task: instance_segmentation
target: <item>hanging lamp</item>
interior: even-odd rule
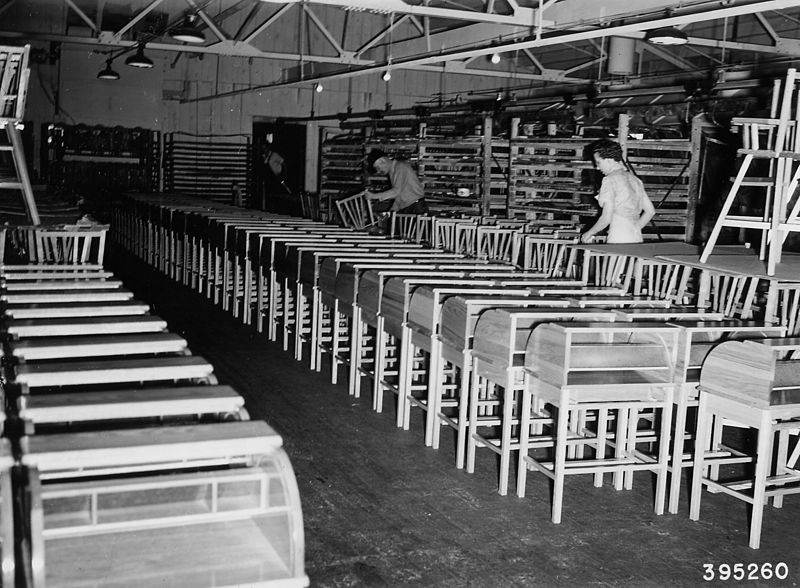
[[[107,59],[105,68],[97,73],[97,79],[108,80],[120,80],[120,74],[111,68],[112,59]]]
[[[191,14],[186,16],[181,24],[171,29],[169,35],[174,39],[181,42],[198,44],[203,43],[207,40],[206,39],[202,31],[200,31],[196,24],[197,14]]]
[[[125,64],[132,67],[147,69],[154,67],[154,62],[144,54],[144,43],[139,45],[136,54],[130,56],[125,60]]]

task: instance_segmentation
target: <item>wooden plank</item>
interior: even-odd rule
[[[175,357],[160,357],[144,359],[121,359],[23,364],[15,367],[13,384],[26,385],[30,388],[49,386],[63,386],[187,379],[207,379],[213,377],[213,366],[200,356],[179,356]]]
[[[183,353],[188,351],[188,344],[184,338],[174,333],[159,332],[155,333],[139,333],[125,334],[37,338],[8,342],[9,355],[20,361],[32,361],[46,359],[54,359],[141,354]]]
[[[14,319],[5,321],[3,328],[8,335],[19,338],[26,337],[38,337],[76,335],[93,335],[144,332],[154,332],[166,330],[168,323],[159,317],[150,315],[130,316],[56,318],[42,319]]]
[[[202,386],[132,389],[92,392],[22,396],[18,400],[18,410],[20,418],[38,424],[95,421],[200,414],[236,414],[244,405],[244,399],[230,386],[211,385]]]
[[[25,465],[38,468],[41,472],[128,466],[133,465],[166,463],[185,460],[202,460],[216,458],[229,458],[233,456],[269,454],[282,445],[282,438],[263,421],[240,421],[211,424],[59,434],[24,437],[21,441],[23,452],[21,462]]]

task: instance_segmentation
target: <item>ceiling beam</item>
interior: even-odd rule
[[[330,6],[344,9],[363,10],[381,13],[408,14],[419,16],[468,21],[532,27],[537,25],[536,10],[529,8],[520,7],[516,3],[511,5],[512,15],[499,14],[490,12],[434,7],[426,5],[414,5],[408,4],[402,0],[308,0],[308,3]],[[260,0],[266,2],[284,4],[306,2],[306,0]],[[552,23],[542,23],[546,25]]]
[[[663,47],[644,42],[638,42],[637,44],[644,50],[671,64],[676,66],[685,71],[693,71],[697,69],[696,65],[675,55],[673,52]]]
[[[114,33],[115,37],[119,38],[134,26],[150,12],[163,2],[163,0],[154,0],[138,13],[123,27]]]
[[[441,51],[424,56],[394,59],[394,66],[413,66],[455,60],[462,60],[481,55],[559,45],[572,42],[592,40],[600,37],[633,35],[637,33],[644,36],[641,31],[662,26],[677,26],[691,22],[701,22],[771,10],[776,10],[797,6],[797,0],[762,0],[762,1],[739,6],[732,6],[720,8],[716,2],[714,7],[695,12],[665,18],[661,16],[638,22],[588,27],[580,31],[562,31],[550,33],[541,38],[505,43],[495,46],[459,50]],[[362,70],[344,72],[342,75],[351,76],[364,74],[386,66],[383,62],[373,67]],[[761,45],[735,43],[742,49],[751,50],[771,49]],[[689,41],[716,46],[725,42],[693,38]],[[337,77],[334,73],[326,77]],[[786,47],[792,46],[787,43]]]
[[[314,12],[305,4],[302,4],[303,10],[309,17],[316,26],[319,31],[336,51],[340,58],[345,52],[334,35],[330,33],[324,24]]]
[[[289,5],[280,8],[257,27],[249,34],[243,40],[244,43],[249,43],[253,40],[265,30],[290,9]]]
[[[98,30],[94,21],[91,19],[75,4],[73,0],[63,0],[63,2],[69,6],[94,32]]]
[[[310,76],[300,80],[288,80],[212,96],[200,97],[192,101],[197,101],[214,99],[221,97],[253,91],[289,87],[332,79],[350,78],[377,72],[390,66],[394,69],[408,69],[423,70],[425,66],[443,62],[462,61],[477,56],[500,52],[505,52],[537,48],[613,36],[624,36],[645,35],[641,31],[660,26],[678,26],[691,22],[700,22],[758,12],[765,10],[776,10],[796,6],[798,0],[764,0],[746,5],[719,8],[718,4],[710,8],[689,14],[664,18],[662,14],[657,17],[635,23],[610,24],[604,27],[593,27],[577,32],[569,31],[549,34],[540,38],[503,44],[499,46],[460,50],[442,51],[420,57],[402,58],[394,58],[392,64],[382,61],[366,67]],[[570,78],[560,80],[570,82]],[[448,71],[440,68],[436,71]]]

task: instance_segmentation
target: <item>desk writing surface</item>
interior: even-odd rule
[[[282,445],[282,438],[263,421],[238,421],[209,424],[132,429],[120,429],[98,432],[70,433],[24,437],[21,441],[23,448],[22,464],[36,466],[42,471],[70,469],[77,467],[119,466],[141,463],[170,462],[179,459],[202,459],[235,455],[256,455],[268,453]]]
[[[702,250],[700,247],[681,241],[673,241],[657,242],[650,241],[642,243],[607,244],[577,244],[572,246],[573,248],[601,254],[634,256],[653,260],[660,256],[675,255],[699,257]]]
[[[758,278],[786,282],[800,282],[800,254],[788,252],[782,252],[781,262],[776,265],[776,271],[774,276],[768,276],[766,262],[759,259],[756,252],[740,246],[715,248],[716,253],[711,254],[706,263],[700,262],[699,255],[661,254],[657,258],[674,263],[679,263],[696,268],[743,276],[753,276]]]
[[[35,318],[79,317],[79,316],[90,317],[145,314],[151,310],[149,304],[131,299],[131,300],[99,302],[55,303],[17,303],[5,305],[4,316],[12,319]]]
[[[667,324],[688,330],[709,332],[720,331],[761,331],[773,333],[776,337],[779,333],[785,332],[786,327],[754,320],[727,319],[717,320],[682,320],[670,320]]]

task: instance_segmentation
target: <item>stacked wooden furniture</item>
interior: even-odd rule
[[[782,507],[783,496],[800,492],[800,477],[797,447],[789,454],[789,438],[800,433],[800,371],[797,357],[800,341],[794,339],[732,342],[721,343],[708,354],[700,375],[700,394],[694,460],[690,519],[699,520],[703,486],[721,492],[750,504],[752,508],[748,545],[754,549],[759,548],[765,505],[771,497],[776,508]],[[754,468],[749,468],[737,479],[721,480],[718,465],[730,462],[731,449],[723,444],[722,436],[725,426],[746,426],[758,433],[755,452],[748,452],[744,459],[756,462]]]
[[[47,125],[42,141],[45,147],[42,167],[49,186],[56,187],[65,192],[87,196],[111,194],[117,192],[149,192],[159,190],[160,175],[161,131],[139,128],[111,127],[99,125],[90,126],[83,124],[72,125],[58,123]]]
[[[165,136],[164,149],[164,188],[166,192],[199,194],[215,202],[228,203],[233,202],[232,189],[235,182],[238,186],[245,202],[252,198],[253,190],[251,183],[253,163],[253,155],[249,137],[240,142],[210,137],[205,141],[182,139],[174,133],[170,133]]]
[[[425,190],[425,194],[429,207],[434,210],[459,210],[463,209],[480,211],[483,198],[483,143],[481,137],[444,137],[426,136],[420,141],[419,148],[418,174]],[[461,198],[456,194],[459,188],[468,190],[469,195]]]
[[[334,209],[333,203],[340,198],[353,194],[362,190],[364,186],[364,138],[360,135],[347,134],[334,136],[322,141],[320,145],[320,167],[319,184],[320,216],[323,221],[331,220]]]
[[[595,214],[595,209],[590,204],[593,188],[592,182],[593,162],[586,158],[584,152],[590,141],[582,139],[570,139],[539,137],[533,138],[518,135],[518,122],[512,125],[510,144],[509,191],[509,214],[535,218],[542,216],[577,224],[590,220]]]
[[[7,473],[15,458],[6,451],[7,462],[0,467],[0,528],[7,532],[13,518],[4,511],[17,504],[17,561],[4,565],[4,585],[14,586],[14,574],[28,586],[58,586],[84,582],[119,581],[137,585],[168,576],[180,583],[215,586],[220,574],[228,578],[234,570],[240,582],[305,586],[309,582],[303,571],[303,528],[297,486],[279,435],[263,422],[250,422],[241,397],[231,387],[218,385],[211,364],[190,352],[186,339],[165,330],[167,324],[95,263],[62,264],[32,259],[30,264],[0,267],[0,297],[6,387],[15,425],[9,434],[20,475],[13,500]],[[15,538],[2,536],[2,556],[7,559]]]
[[[698,140],[682,139],[628,139],[622,142],[626,153],[626,159],[633,173],[642,180],[645,190],[656,209],[656,216],[643,231],[646,239],[692,241],[695,233],[699,166],[700,162]]]

